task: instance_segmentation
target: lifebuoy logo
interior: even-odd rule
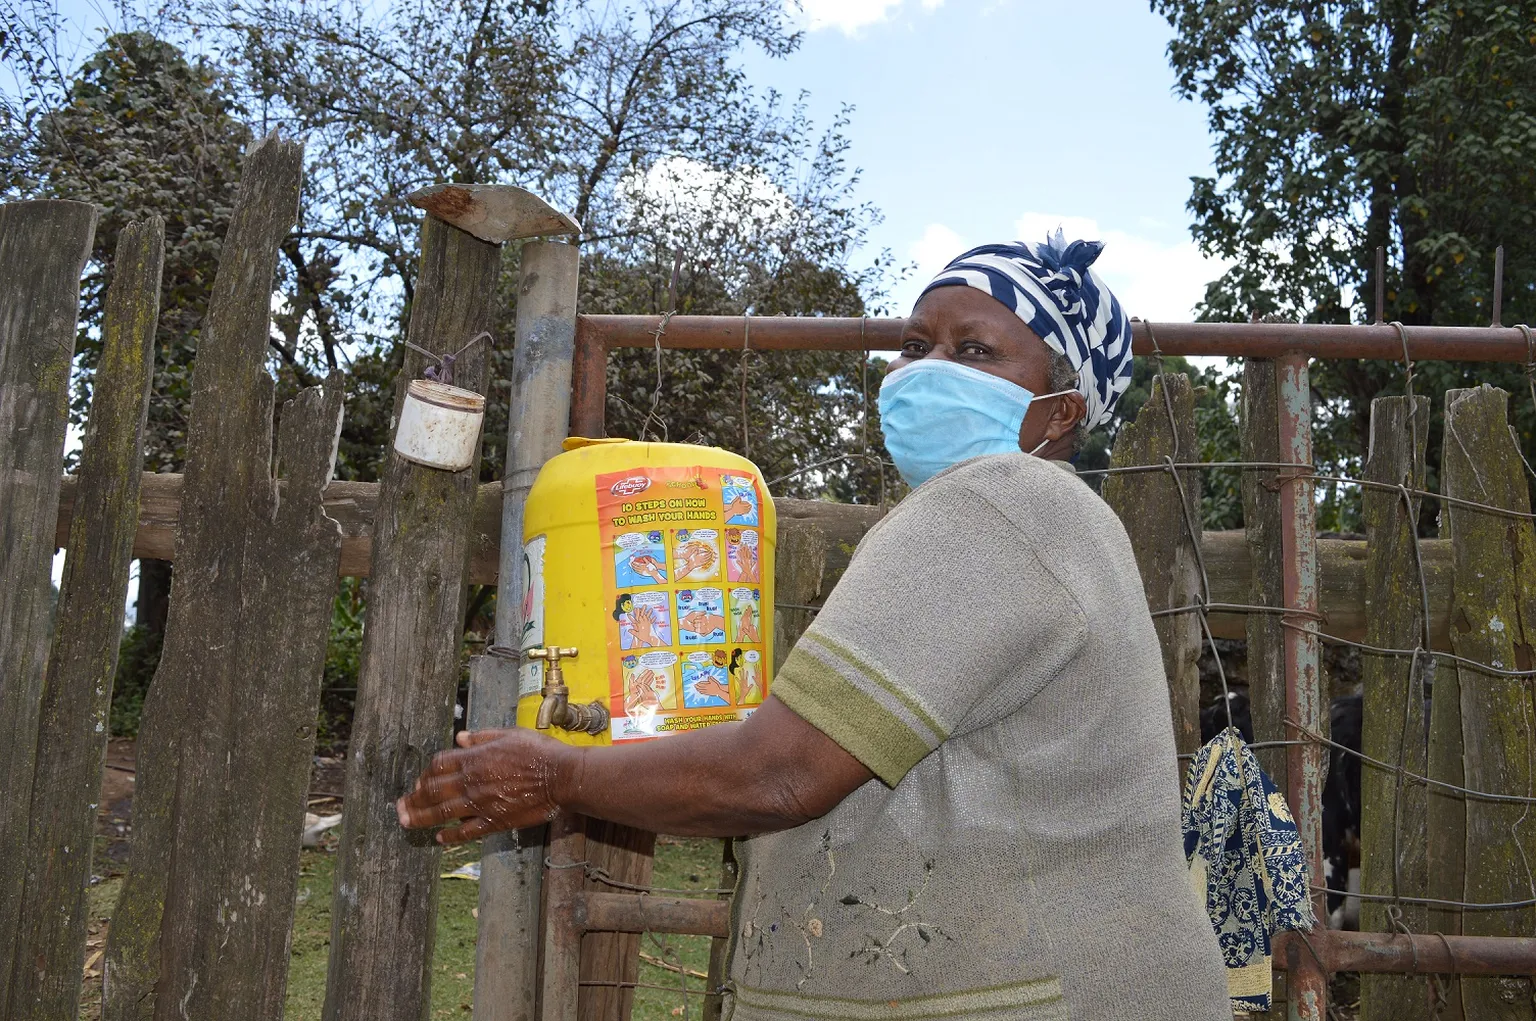
[[[633,476],[615,482],[610,488],[611,494],[622,498],[633,497],[649,488],[652,481],[648,476]]]

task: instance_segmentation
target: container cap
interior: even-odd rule
[[[563,451],[571,451],[590,446],[627,443],[634,441],[621,437],[589,438],[572,436],[563,441],[562,447]]]

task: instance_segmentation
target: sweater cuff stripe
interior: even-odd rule
[[[873,658],[833,639],[819,630],[811,629],[802,636],[802,644],[808,643],[806,651],[815,655],[833,669],[838,670],[849,681],[905,719],[915,734],[935,749],[950,733],[912,694],[900,686],[873,663]]]
[[[889,786],[895,787],[912,767],[933,750],[903,718],[814,654],[806,653],[803,642],[793,650],[773,681],[771,693],[860,761]]]

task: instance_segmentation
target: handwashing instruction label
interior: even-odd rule
[[[596,482],[606,602],[612,609],[607,642],[614,741],[648,738],[746,718],[765,698],[767,654],[761,631],[761,494],[756,477],[707,467],[649,467],[599,475]]]
[[[545,589],[544,560],[546,536],[540,534],[524,544],[522,573],[523,581],[522,606],[523,631],[516,646],[522,652],[543,646],[544,640],[546,604]],[[537,694],[542,690],[544,678],[544,662],[524,657],[519,668],[519,697]]]

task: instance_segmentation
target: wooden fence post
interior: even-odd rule
[[[0,846],[12,850],[0,856],[0,1008],[8,1003],[26,867],[22,849],[26,844],[41,697],[51,623],[51,564],[68,413],[69,386],[77,323],[81,271],[92,247],[98,210],[90,204],[64,201],[32,201],[0,205],[0,580],[0,792]]]
[[[27,870],[20,920],[20,944],[12,977],[9,1018],[42,1021],[77,1017],[87,929],[86,900],[113,682],[121,639],[132,544],[137,526],[144,432],[152,372],[164,247],[164,220],[153,217],[127,225],[120,233],[102,327],[102,349],[80,461],[67,560],[56,611],[58,618],[43,695],[30,814],[31,833],[23,855]]]
[[[1447,901],[1460,901],[1464,895],[1466,860],[1466,800],[1460,793],[1443,788],[1429,788],[1426,793],[1426,897]],[[1465,784],[1460,684],[1458,670],[1448,663],[1434,664],[1427,756],[1427,776],[1459,787]],[[1439,1012],[1436,1021],[1463,1021],[1460,980],[1456,975],[1430,979]],[[1426,931],[1461,935],[1464,913],[1456,908],[1429,908]]]
[[[1252,570],[1247,599],[1253,605],[1281,607],[1284,603],[1280,505],[1276,469],[1246,469],[1242,473],[1245,533]],[[1279,615],[1257,612],[1247,615],[1245,625],[1250,706],[1255,742],[1279,742],[1286,738],[1283,630]],[[1241,405],[1241,449],[1243,461],[1269,463],[1282,462],[1278,432],[1279,406],[1274,360],[1249,358],[1244,360]],[[1283,793],[1288,791],[1286,753],[1284,746],[1256,751],[1262,766]]]
[[[1536,611],[1536,533],[1530,522],[1448,503],[1446,510],[1456,573],[1451,634],[1456,655],[1500,669],[1531,669],[1536,632],[1525,625]],[[1475,668],[1459,666],[1466,786],[1474,790],[1529,797],[1536,793],[1530,756],[1536,753],[1536,713],[1528,679],[1498,676]],[[1507,424],[1507,392],[1484,386],[1446,392],[1443,478],[1445,495],[1528,515],[1530,504],[1524,469]],[[1528,830],[1532,806],[1468,798],[1466,805],[1466,878],[1464,899],[1470,902],[1501,903],[1536,898],[1532,859],[1536,846]],[[1467,1017],[1479,1020],[1533,1018],[1531,978],[1463,978],[1461,1003]],[[1536,936],[1530,909],[1515,911],[1468,911],[1462,923],[1466,935]]]
[[[828,556],[828,540],[825,531],[812,521],[784,517],[779,519],[776,540],[775,563],[776,596],[773,663],[776,668],[782,666],[795,644],[814,619],[814,611],[803,609],[824,594],[824,577]]]
[[[266,370],[273,284],[278,248],[297,215],[303,148],[273,134],[254,144],[248,152],[197,353],[188,436],[187,464],[166,639],[140,727],[132,858],[109,936],[104,997],[105,1017],[277,1019],[282,1017],[298,862],[322,669],[340,551],[341,529],[322,509],[343,408],[339,376],[286,404],[277,445],[278,473],[288,477],[281,493],[273,472],[273,381]]]
[[[448,746],[461,667],[463,617],[479,459],[465,471],[449,472],[408,462],[391,449],[385,466],[375,522],[367,614],[345,788],[343,831],[338,856],[324,1019],[328,1021],[418,1021],[428,1015],[440,848],[431,833],[401,829],[394,801],[409,790],[434,753]],[[412,345],[449,355],[495,324],[495,296],[502,249],[429,216],[421,228],[421,260],[408,333]],[[460,354],[454,366],[454,386],[485,393],[490,362],[483,342]],[[396,386],[396,423],[407,386],[427,365],[424,355],[409,349]]]
[[[1387,649],[1428,649],[1416,536],[1419,500],[1406,504],[1401,493],[1368,487],[1362,495],[1367,542],[1366,643]],[[1390,770],[1362,763],[1362,893],[1424,898],[1427,889],[1425,787],[1403,781]],[[1427,735],[1424,709],[1425,679],[1433,677],[1434,660],[1422,653],[1418,659],[1372,655],[1363,656],[1363,754],[1423,776],[1427,768]],[[1422,490],[1430,408],[1428,397],[1389,397],[1373,400],[1369,450],[1365,480]],[[1411,1021],[1429,1018],[1427,979],[1419,976],[1363,975],[1361,979],[1361,1021]],[[1364,901],[1361,906],[1363,930],[1395,931],[1384,902]],[[1427,931],[1428,912],[1423,905],[1401,904],[1401,921],[1414,933]]]
[[[1170,471],[1108,475],[1103,486],[1104,499],[1126,524],[1151,611],[1193,606],[1203,598],[1198,549],[1201,518],[1201,487],[1198,471],[1178,471],[1183,492]],[[1158,374],[1136,420],[1123,426],[1111,458],[1111,468],[1199,460],[1199,448],[1194,426],[1194,392],[1186,375]],[[1175,739],[1179,754],[1192,753],[1200,747],[1198,660],[1204,639],[1199,613],[1190,611],[1154,618],[1170,690]]]

